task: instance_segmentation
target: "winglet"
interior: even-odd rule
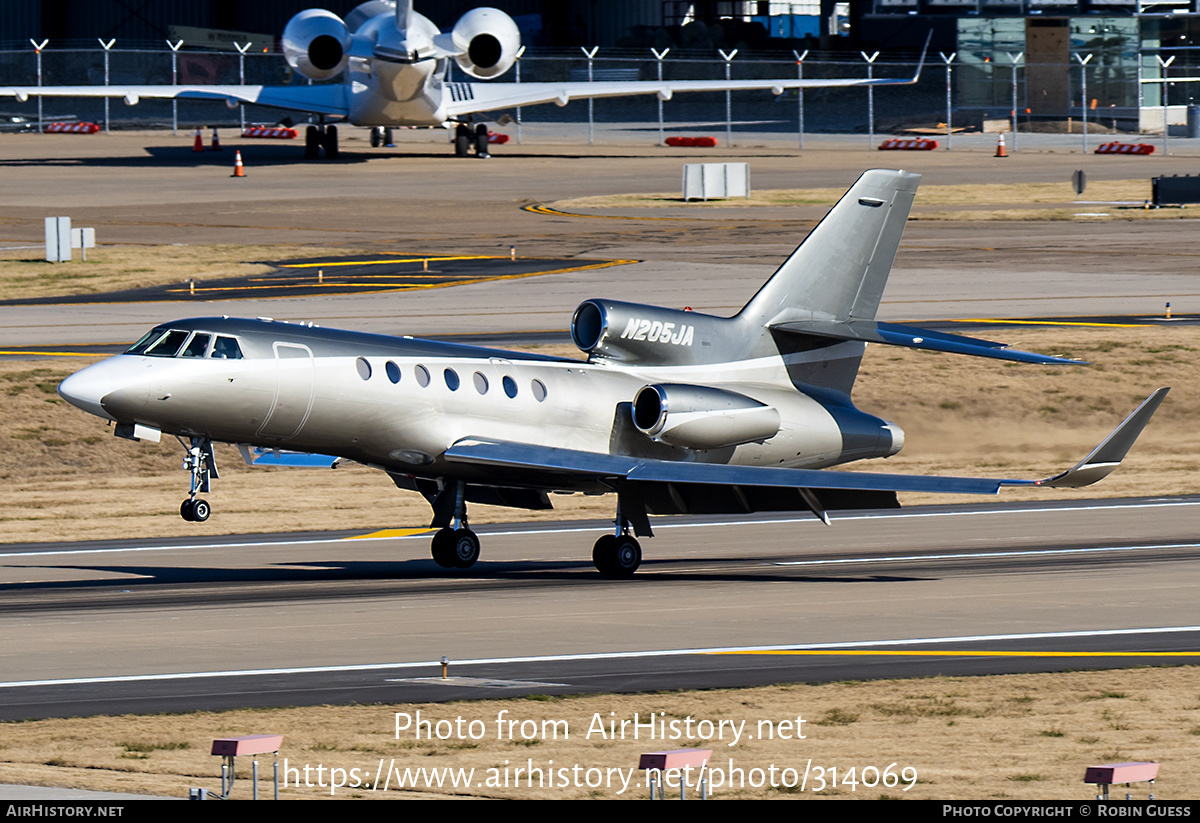
[[[920,56],[917,68],[910,83],[914,83],[918,82],[921,74],[933,33],[934,33],[932,28],[928,34]]]
[[[1170,388],[1160,388],[1135,409],[1104,441],[1085,458],[1073,467],[1058,475],[1041,481],[1036,481],[1034,485],[1071,488],[1083,487],[1101,480],[1117,468],[1157,409],[1168,392]]]

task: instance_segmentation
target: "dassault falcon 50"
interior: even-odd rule
[[[308,83],[282,86],[218,85],[0,86],[0,95],[15,96],[20,102],[36,96],[122,98],[131,106],[143,98],[224,99],[232,107],[249,103],[319,115],[320,123],[306,128],[306,158],[339,156],[337,128],[326,119],[372,128],[371,145],[392,141],[386,131],[393,126],[442,126],[455,129],[455,153],[489,155],[487,124],[471,122],[482,113],[546,103],[565,106],[572,100],[654,94],[667,101],[677,92],[769,90],[777,95],[788,89],[915,84],[920,74],[924,53],[912,78],[862,78],[735,80],[548,82],[450,82],[451,60],[469,77],[487,81],[505,74],[521,55],[520,33],[514,19],[494,8],[476,8],[463,15],[449,32],[441,33],[431,21],[414,11],[412,0],[371,0],[356,7],[344,20],[327,10],[309,9],[294,16],[285,27],[280,43],[289,67]]]
[[[186,450],[192,488],[180,511],[185,520],[206,520],[210,505],[199,496],[217,475],[212,443],[237,443],[248,464],[330,465],[350,460],[386,471],[399,487],[420,492],[432,506],[432,557],[444,568],[469,568],[479,558],[480,542],[467,523],[467,504],[476,502],[531,509],[549,509],[551,492],[616,493],[615,529],[597,540],[592,557],[601,574],[630,576],[641,563],[640,536],[652,536],[650,514],[809,511],[828,523],[830,510],[898,507],[897,491],[995,493],[1004,485],[1085,486],[1114,470],[1168,392],[1158,389],[1082,462],[1045,480],[936,477],[824,470],[833,465],[896,454],[904,443],[899,426],[856,409],[850,395],[867,342],[1045,364],[1077,362],[1009,349],[1000,343],[874,320],[920,177],[903,171],[871,170],[862,176],[748,303],[732,318],[599,298],[586,300],[574,312],[570,331],[587,362],[276,321],[208,317],[175,321],[155,327],[125,353],[90,366],[61,382],[59,394],[77,407],[115,422],[116,435],[137,440],[175,435]]]

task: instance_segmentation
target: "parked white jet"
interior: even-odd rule
[[[918,81],[924,54],[912,78],[888,79],[843,78],[802,80],[565,82],[507,83],[448,82],[451,59],[469,76],[484,80],[501,76],[510,69],[521,53],[520,35],[514,20],[495,8],[477,8],[462,16],[450,32],[442,34],[432,22],[412,9],[412,0],[371,0],[356,7],[344,21],[329,11],[311,8],[290,19],[280,40],[287,62],[301,76],[319,84],[282,86],[216,85],[0,86],[0,95],[15,96],[20,102],[36,96],[123,98],[130,106],[145,98],[216,99],[230,104],[251,103],[319,115],[321,124],[307,127],[305,156],[316,159],[322,147],[329,158],[338,156],[337,129],[325,118],[373,128],[372,144],[378,144],[381,131],[396,125],[456,127],[455,152],[464,157],[473,147],[480,156],[488,155],[488,131],[485,123],[471,124],[475,114],[551,102],[565,107],[571,100],[654,94],[667,101],[677,92],[769,89],[777,95],[788,89],[908,84]]]
[[[587,299],[574,312],[571,337],[588,356],[587,362],[266,320],[198,317],[158,325],[125,353],[93,365],[62,381],[60,395],[81,409],[114,421],[117,436],[157,441],[165,431],[185,445],[193,483],[180,512],[186,520],[206,520],[210,505],[198,496],[216,476],[212,442],[237,443],[248,463],[327,465],[346,459],[384,470],[400,488],[421,492],[433,507],[433,558],[444,567],[469,568],[479,556],[479,541],[467,524],[467,502],[550,509],[549,492],[617,493],[616,529],[595,542],[593,561],[606,576],[630,576],[642,560],[637,536],[651,536],[650,514],[810,511],[828,524],[831,510],[898,507],[896,491],[996,493],[1001,485],[1085,486],[1114,470],[1168,392],[1160,388],[1078,465],[1045,481],[936,477],[820,470],[840,463],[898,453],[904,442],[899,426],[856,409],[850,397],[866,342],[1046,364],[1076,362],[1003,348],[999,343],[874,320],[920,175],[877,169],[865,173],[743,309],[731,318],[603,299]]]

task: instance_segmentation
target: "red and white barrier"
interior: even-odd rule
[[[488,137],[488,142],[491,144],[504,144],[508,142],[510,138],[508,134],[495,132],[489,132]]]
[[[717,142],[716,138],[710,136],[690,137],[680,137],[676,136],[666,138],[665,142],[668,146],[677,147],[685,147],[712,148],[717,146]]]
[[[242,133],[242,138],[262,138],[285,139],[295,139],[298,135],[297,130],[292,128],[278,127],[254,126],[245,129]]]
[[[1153,153],[1155,149],[1154,145],[1146,144],[1135,144],[1115,142],[1111,142],[1100,145],[1095,152],[1097,154],[1128,154],[1145,156]]]
[[[915,138],[911,139],[890,139],[886,140],[879,146],[879,150],[931,150],[936,149],[939,145],[937,141],[923,138]]]
[[[101,130],[99,124],[88,122],[81,122],[79,123],[52,123],[45,127],[44,133],[70,133],[93,134]]]

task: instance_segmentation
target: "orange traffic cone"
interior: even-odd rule
[[[999,133],[996,152],[994,156],[1000,158],[1006,158],[1008,155],[1005,145],[1003,133]]]
[[[235,162],[233,174],[230,176],[237,178],[243,178],[246,176],[244,170],[242,159],[240,154],[240,150],[237,150],[235,157]]]
[[[197,127],[195,133],[193,147],[193,152],[200,152],[204,151],[203,141],[200,127]]]
[[[212,130],[210,150],[213,151],[221,151],[221,147],[219,138],[217,128],[213,126]]]

